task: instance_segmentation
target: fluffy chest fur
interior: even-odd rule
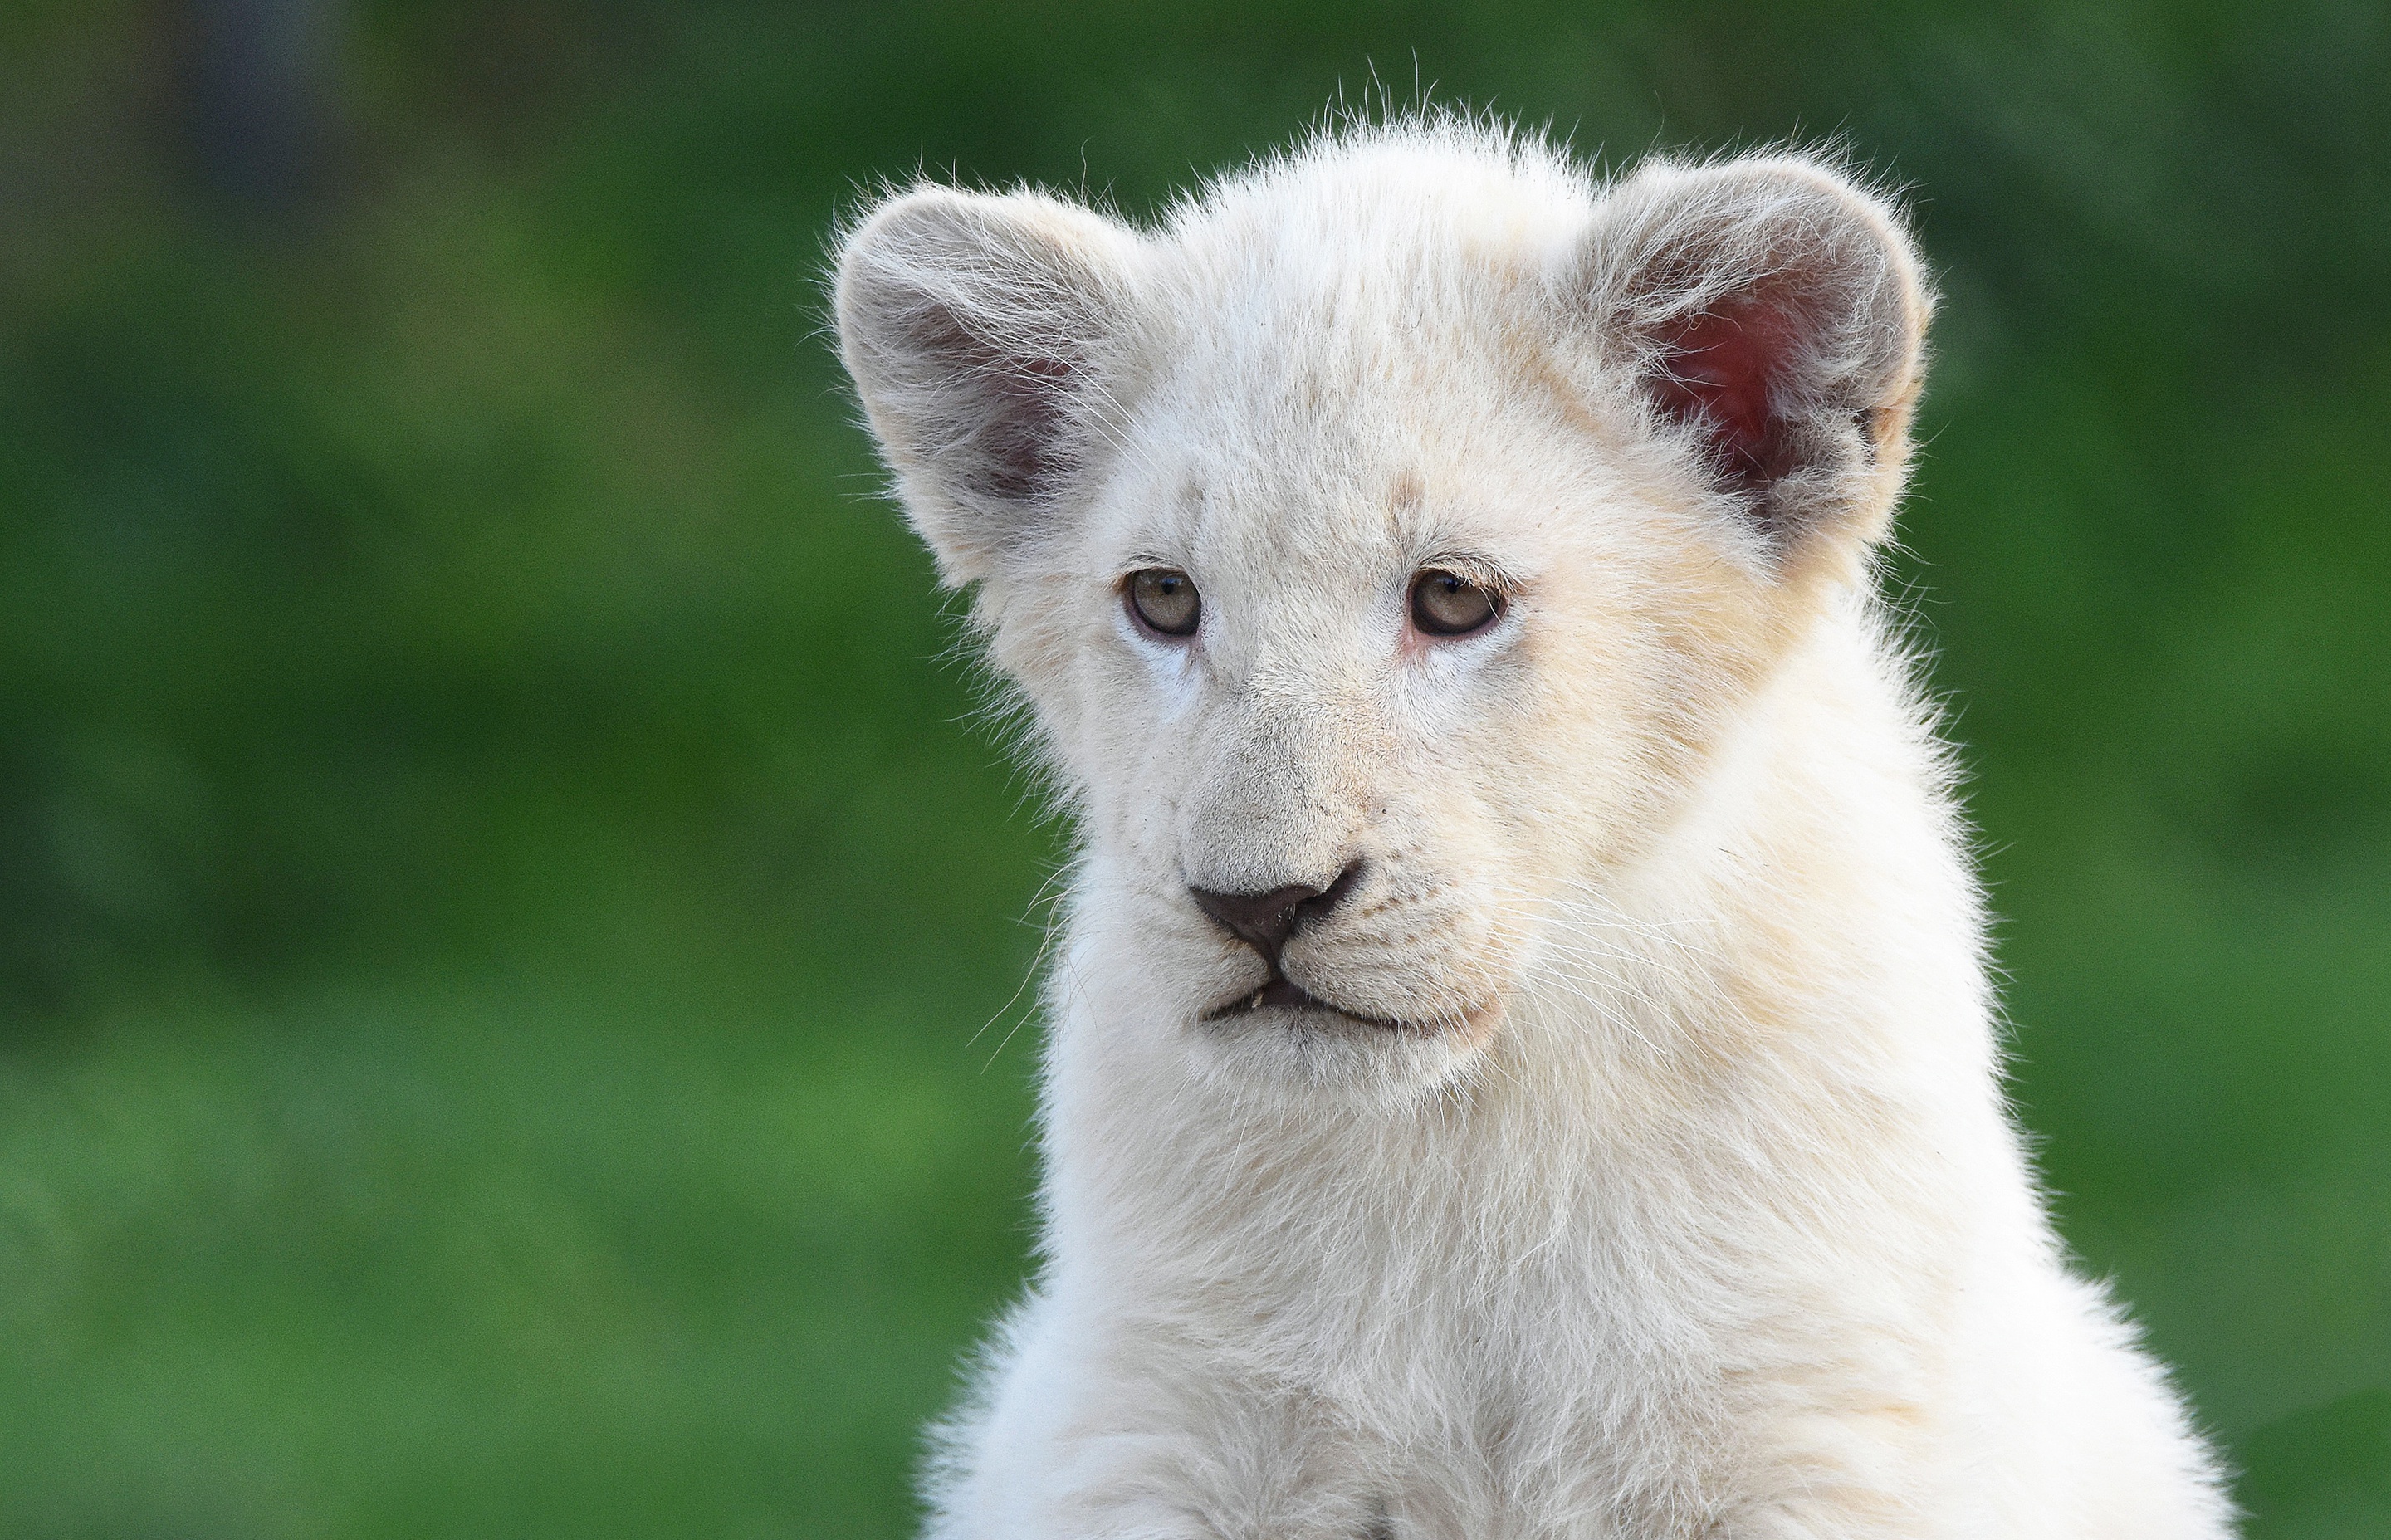
[[[1038,194],[899,193],[876,208],[841,254],[840,340],[907,507],[1026,702],[1039,750],[1085,835],[1049,999],[1044,1268],[940,1445],[934,1525],[947,1536],[2202,1536],[2226,1524],[2204,1450],[2103,1299],[2064,1271],[2001,1104],[1978,903],[1931,728],[1880,625],[1868,564],[1901,486],[1929,304],[1893,211],[1829,169],[1793,158],[1647,169],[1605,188],[1544,149],[1467,125],[1429,123],[1331,139],[1224,181],[1147,232]]]

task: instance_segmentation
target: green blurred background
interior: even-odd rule
[[[1086,187],[1135,212],[1384,84],[1547,122],[1603,155],[1829,135],[1908,185],[1946,303],[1899,576],[1967,746],[2017,1027],[2018,1088],[2074,1246],[2126,1293],[2234,1458],[2261,1537],[2391,1536],[2391,17],[2382,4],[1915,5],[631,4],[629,0],[11,0],[0,12],[0,1534],[43,1540],[265,1540],[306,1536],[898,1536],[916,1429],[1025,1265],[1029,970],[1062,839],[983,731],[924,561],[884,503],[818,330],[823,232],[862,184],[915,172]]]

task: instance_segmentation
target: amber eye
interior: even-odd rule
[[[1440,636],[1462,636],[1484,628],[1501,614],[1504,602],[1501,592],[1444,569],[1428,569],[1416,576],[1411,590],[1410,612],[1413,624],[1423,633]]]
[[[1167,636],[1183,637],[1196,633],[1201,615],[1201,600],[1196,586],[1186,573],[1168,568],[1149,568],[1131,574],[1126,587],[1127,602],[1134,615],[1148,628]]]

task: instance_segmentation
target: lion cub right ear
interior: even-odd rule
[[[1040,193],[983,194],[926,186],[891,197],[877,207],[843,240],[833,300],[841,353],[915,527],[935,552],[944,581],[958,586],[989,576],[1003,560],[1035,547],[1053,532],[1057,500],[1083,464],[1105,397],[1095,382],[1125,314],[1140,239],[1126,226]]]

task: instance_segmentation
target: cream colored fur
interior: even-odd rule
[[[923,185],[882,199],[845,239],[835,303],[843,349],[907,509],[1032,708],[1035,738],[1083,835],[1051,989],[1044,1099],[1043,1266],[939,1445],[931,1533],[947,1540],[1809,1537],[2195,1538],[2229,1530],[2211,1458],[2101,1289],[2067,1273],[2004,1104],[1980,903],[1938,744],[1871,588],[1868,558],[1901,489],[1929,301],[1895,211],[1829,167],[1795,156],[1646,166],[1602,187],[1554,151],[1482,124],[1440,120],[1337,132],[1218,182],[1146,230],[1035,191],[993,196]],[[1727,476],[1713,417],[1665,408],[1695,319],[1723,316],[1770,361],[1771,471]],[[1281,1006],[1206,1021],[1269,976],[1188,894],[1325,885],[1358,860],[1359,886],[1286,944],[1287,978],[1353,1015]],[[1412,575],[1442,564],[1502,587],[1509,605],[1481,635],[1426,638],[1405,620]],[[1202,629],[1183,642],[1141,631],[1122,606],[1126,574],[1183,569],[1202,592]]]

